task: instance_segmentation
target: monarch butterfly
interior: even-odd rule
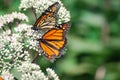
[[[67,42],[66,33],[70,26],[69,22],[65,23],[64,23],[59,26],[59,28],[52,28],[52,29],[47,31],[42,37],[43,38],[38,39],[40,47],[41,47],[44,52],[46,57],[50,60],[54,60],[54,58],[57,58],[61,56],[61,52],[64,48]]]
[[[57,22],[57,17],[56,13],[57,13],[60,7],[60,4],[57,2],[48,7],[48,9],[44,12],[42,14],[36,21],[33,27],[32,28],[33,30],[44,29],[50,29],[56,26]]]

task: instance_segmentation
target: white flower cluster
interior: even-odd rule
[[[20,67],[16,67],[16,69],[19,73],[20,71],[21,77],[21,79],[19,80],[59,80],[58,76],[57,75],[54,71],[55,70],[53,70],[49,68],[46,69],[47,73],[45,76],[44,71],[43,73],[39,66],[33,63],[24,62],[23,61],[21,65],[18,66]],[[10,70],[3,70],[1,76],[0,74],[0,78],[4,79],[5,80],[15,80],[13,75],[8,71]]]
[[[6,71],[2,71],[2,73],[0,77],[2,77],[2,79],[7,80],[14,80],[14,76],[11,74],[10,73],[8,70],[4,70]],[[0,78],[0,80],[1,80],[1,79]]]
[[[36,31],[36,33],[32,33],[35,32],[31,29],[32,25],[23,24],[19,24],[18,26],[14,28],[14,30],[15,32],[11,34],[10,31],[10,30],[5,31],[7,32],[3,32],[0,36],[0,73],[1,71],[1,70],[10,69],[11,69],[11,67],[15,66],[19,66],[19,63],[20,65],[22,61],[26,61],[30,62],[30,57],[29,50],[32,49],[36,51],[40,50],[39,49],[39,45],[37,40],[34,39],[39,38],[40,38],[41,34],[39,33],[38,35]]]
[[[65,9],[67,8],[61,7],[59,11],[58,12],[59,20],[58,18],[58,23],[61,24],[67,22],[71,21],[70,20],[70,12]]]
[[[35,64],[24,62],[23,62],[21,66],[17,67],[17,70],[23,73],[22,74],[21,80],[48,80],[48,79],[42,71],[41,71],[39,66]]]
[[[20,38],[20,35],[16,34],[14,34],[11,36],[4,33],[1,35],[0,36],[0,45],[1,43],[0,52],[0,60],[1,58],[0,63],[0,71],[5,69],[9,69],[14,66],[18,65],[18,63],[22,60],[29,60],[29,55],[30,54],[26,53],[26,51],[22,50],[24,45],[22,44],[24,43],[18,42],[20,41],[16,40]]]
[[[50,80],[52,77],[53,79],[52,80],[59,80],[58,76],[57,75],[52,69],[48,68],[46,70],[48,75],[45,75],[42,71],[38,65],[31,63],[23,62],[22,65],[21,65],[18,67],[17,68],[18,71],[22,72],[22,75],[21,80]]]
[[[28,21],[28,17],[24,14],[19,12],[12,12],[11,14],[7,14],[3,16],[0,16],[0,28],[4,26],[4,25],[12,22],[16,19],[23,21],[26,20],[24,21]]]
[[[39,49],[39,42],[35,39],[39,39],[42,35],[38,32],[36,31],[35,33],[35,31],[31,29],[32,25],[23,24],[19,24],[21,25],[17,25],[19,26],[15,28],[15,31],[20,32],[18,33],[24,32],[24,35],[23,35],[25,38],[25,42],[26,44],[24,45],[30,49],[34,49],[32,50],[38,51]],[[21,35],[21,37],[22,37],[22,36]]]
[[[26,72],[30,73],[32,71],[37,71],[41,68],[39,66],[33,63],[34,64],[26,62],[22,62],[22,66],[21,64],[18,68],[17,66],[17,70],[23,73],[27,73]]]
[[[57,14],[58,16],[58,22],[59,24],[70,21],[71,16],[70,18],[70,12],[65,9],[67,8],[65,8],[60,0],[21,0],[21,3],[19,7],[20,11],[21,9],[25,10],[29,8],[34,8],[37,14],[38,13],[41,15],[48,7],[56,2],[59,2],[61,6],[60,9]]]
[[[58,80],[59,80],[59,77],[57,75],[52,69],[48,68],[46,70],[49,78],[51,79]]]

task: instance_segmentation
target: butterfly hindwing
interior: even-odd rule
[[[46,56],[49,60],[53,60],[55,58],[59,58],[57,57],[61,56],[61,52],[64,47],[65,47],[66,43],[67,40],[65,38],[64,40],[58,41],[40,41],[40,45],[43,50],[44,51]]]
[[[57,15],[56,15],[60,7],[60,4],[57,2],[53,4],[54,5],[49,6],[47,10],[44,12],[42,14],[36,21],[33,27],[32,28],[33,30],[46,29],[50,29],[55,27],[57,23]]]
[[[47,43],[52,45],[53,46],[57,49],[59,50],[62,49],[63,45],[64,47],[65,41],[66,40],[63,40],[59,41],[47,41]]]
[[[42,38],[45,40],[62,40],[63,38],[63,30],[61,29],[54,29],[56,28],[49,30],[48,32],[44,34]]]

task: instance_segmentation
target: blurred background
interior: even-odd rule
[[[62,1],[64,5],[71,13],[71,28],[67,36],[68,36],[68,43],[67,47],[65,51],[66,52],[62,57],[58,59],[53,63],[50,62],[43,57],[38,59],[37,62],[41,67],[41,68],[44,72],[46,68],[49,67],[53,68],[58,75],[61,80],[120,80],[120,0],[62,0]],[[20,1],[18,0],[0,0],[0,15],[2,15],[10,13],[13,11],[19,11],[18,8]],[[32,11],[26,11],[28,12],[23,12],[29,17],[30,21],[30,24],[34,24],[35,20],[33,13],[30,12]]]

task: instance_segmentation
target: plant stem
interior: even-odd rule
[[[33,60],[32,63],[35,63],[38,57],[39,57],[39,53],[37,52],[35,55]],[[41,55],[43,53],[42,51]]]
[[[5,31],[7,30],[3,27],[1,28]]]

